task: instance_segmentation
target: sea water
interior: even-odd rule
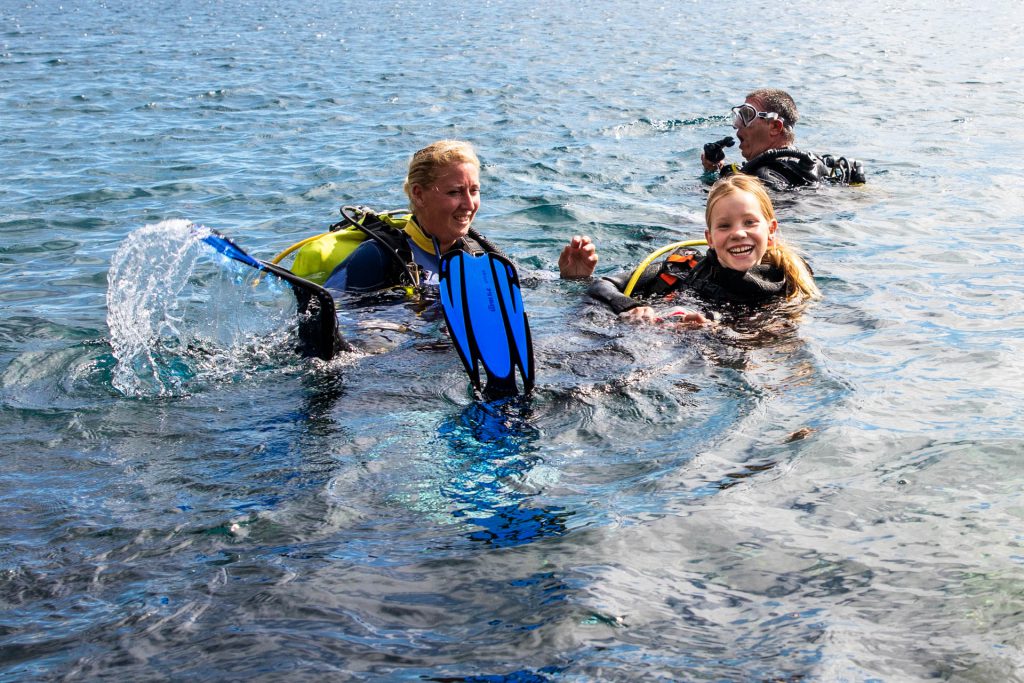
[[[1024,409],[1021,123],[1024,12],[1018,2],[588,2],[324,2],[11,0],[0,5],[0,464],[0,678],[7,680],[407,680],[1024,681]],[[291,355],[287,292],[197,245],[188,225],[215,227],[263,259],[337,221],[340,204],[401,208],[404,171],[412,151],[445,136],[473,141],[483,162],[479,228],[516,258],[536,344],[538,388],[530,400],[477,404],[436,310],[407,302],[342,310],[342,327],[360,346],[328,364]],[[728,109],[759,86],[784,87],[799,103],[798,145],[864,161],[868,184],[800,192],[778,204],[782,233],[806,252],[825,296],[794,324],[765,330],[677,330],[626,325],[584,299],[585,284],[556,279],[558,249],[574,234],[590,234],[601,250],[600,274],[622,271],[667,242],[701,236],[705,190],[698,177],[701,146],[728,133]]]

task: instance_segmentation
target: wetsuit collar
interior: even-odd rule
[[[784,297],[787,289],[787,283],[784,272],[776,266],[768,264],[759,264],[746,271],[737,271],[726,267],[719,262],[714,249],[709,249],[706,255],[687,279],[687,283],[699,293],[710,294],[717,298],[734,303],[756,303],[779,297]]]
[[[428,253],[433,253],[436,251],[435,242],[432,237],[425,233],[422,228],[417,222],[414,215],[409,218],[404,231],[409,237],[419,248]]]
[[[435,254],[439,259],[443,254],[437,239],[426,233],[416,220],[415,215],[411,215],[404,229],[404,230],[413,243],[425,252]],[[487,249],[479,245],[471,238],[468,246],[467,243],[467,237],[463,236],[455,241],[455,242],[445,253],[458,249],[468,250],[472,252],[478,246],[483,252]]]

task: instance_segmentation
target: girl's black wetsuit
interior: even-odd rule
[[[710,248],[704,256],[690,247],[675,251],[665,261],[649,265],[640,277],[632,293],[641,297],[664,295],[683,290],[690,291],[711,306],[726,304],[757,304],[786,297],[788,284],[782,269],[770,264],[760,264],[745,272],[729,269],[720,263],[714,250]],[[612,276],[598,278],[587,291],[591,297],[605,304],[617,314],[646,304],[622,293],[632,275],[631,271]]]

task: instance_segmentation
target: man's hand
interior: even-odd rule
[[[725,163],[724,160],[716,162],[712,162],[708,161],[703,153],[701,155],[701,162],[703,167],[706,172],[717,172],[721,170]]]

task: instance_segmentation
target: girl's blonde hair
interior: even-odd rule
[[[777,230],[762,260],[762,264],[771,264],[781,269],[787,282],[787,300],[801,297],[812,298],[819,298],[821,294],[814,281],[812,273],[803,258],[781,238]],[[766,221],[775,221],[775,212],[770,198],[764,186],[756,177],[742,174],[733,174],[716,182],[709,193],[705,213],[706,226],[711,230],[711,214],[716,203],[723,198],[737,192],[747,192],[755,197]]]
[[[407,176],[403,186],[404,191],[409,200],[412,208],[412,189],[413,185],[428,187],[436,181],[440,168],[455,163],[471,163],[479,169],[480,162],[471,144],[467,142],[455,140],[441,140],[415,152],[409,164]]]

